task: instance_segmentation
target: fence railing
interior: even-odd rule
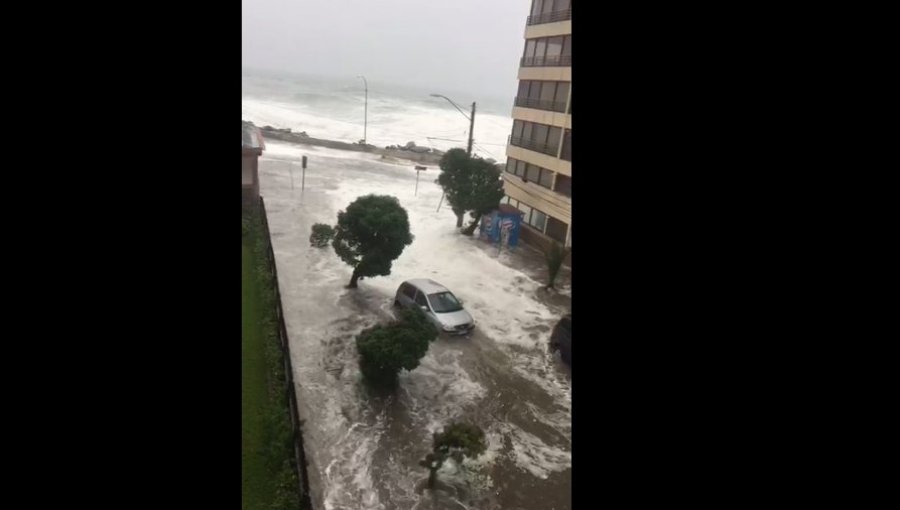
[[[522,57],[521,62],[521,67],[538,67],[551,66],[549,67],[571,66],[571,55],[553,55],[555,56],[535,57]]]
[[[568,8],[568,9],[528,16],[527,21],[527,25],[534,25],[546,23],[570,20],[572,16],[571,7]]]
[[[562,113],[566,110],[566,102],[560,102],[536,99],[518,96],[515,99],[515,105],[518,106]]]
[[[521,137],[509,136],[509,144],[531,150],[556,157],[557,156],[558,146],[553,146],[543,143],[537,142]]]
[[[276,263],[271,241],[271,236],[263,197],[259,196],[260,215],[262,220],[264,238],[266,245],[266,257],[273,281],[278,329],[278,335],[283,359],[286,383],[286,393],[289,403],[294,439],[295,465],[298,471],[301,507],[306,508],[312,508],[310,501],[306,458],[304,448],[292,370],[290,348],[284,317],[279,287]]]

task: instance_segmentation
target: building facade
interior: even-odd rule
[[[265,144],[260,130],[252,124],[246,122],[242,122],[242,207],[255,206],[259,200],[259,190],[258,159],[265,148]]]
[[[571,247],[571,196],[572,180],[571,157],[571,0],[532,0],[531,10],[526,22],[524,38],[525,42],[518,75],[519,83],[512,113],[514,121],[513,130],[507,145],[507,160],[504,175],[504,188],[507,196],[502,200],[523,212],[522,236],[525,241],[540,246],[546,246],[555,241]]]

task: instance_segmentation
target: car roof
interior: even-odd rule
[[[438,292],[448,292],[449,290],[442,285],[432,280],[428,279],[412,279],[405,282],[416,287],[425,293],[430,294]]]

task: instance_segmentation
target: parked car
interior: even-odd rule
[[[431,279],[412,279],[402,283],[397,290],[394,305],[406,308],[419,307],[439,330],[452,334],[468,334],[474,327],[474,318],[462,307],[462,302],[445,287]]]
[[[561,358],[567,365],[571,366],[571,314],[568,314],[560,320],[553,330],[550,341],[550,351],[559,350]]]

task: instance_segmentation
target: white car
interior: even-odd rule
[[[474,327],[474,319],[463,307],[461,302],[445,287],[430,279],[414,279],[403,282],[398,289],[395,298],[394,305],[407,308],[419,307],[439,330],[452,334],[468,334]]]

